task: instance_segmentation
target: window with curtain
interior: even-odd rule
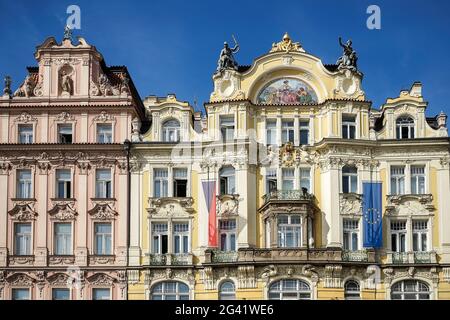
[[[356,167],[354,166],[347,166],[347,165],[343,167],[342,172],[342,187],[343,193],[357,193],[358,187],[358,171]]]
[[[21,170],[17,170],[16,197],[20,199],[27,199],[32,197],[32,174],[30,169],[25,169]]]
[[[18,127],[18,139],[19,143],[24,144],[34,143],[33,142],[33,125],[31,124],[19,124]]]
[[[412,227],[413,225],[413,251],[418,252],[427,252],[428,250],[428,221],[426,220],[413,220]]]
[[[391,235],[391,250],[394,252],[406,252],[406,238],[407,232],[406,225],[406,221],[391,221],[390,227]]]
[[[32,223],[14,223],[14,255],[32,255],[32,250],[31,246],[32,238]]]
[[[219,300],[234,300],[236,299],[235,288],[234,282],[230,281],[223,281],[219,288]]]
[[[72,223],[54,223],[54,255],[72,255]]]
[[[154,169],[154,197],[168,197],[168,170],[166,169]]]
[[[180,139],[180,124],[177,120],[173,119],[164,122],[162,127],[163,141],[166,142],[178,142]]]
[[[156,284],[152,287],[151,292],[151,300],[189,300],[189,287],[185,284],[181,282],[175,281],[165,281]]]
[[[407,116],[403,116],[396,119],[396,131],[397,139],[413,139],[415,136],[415,126],[414,121],[411,117]]]
[[[355,251],[359,250],[359,221],[355,219],[344,219],[343,222],[343,248],[344,250]]]
[[[236,193],[235,184],[235,171],[234,167],[230,166],[225,166],[227,167],[222,167],[219,172],[220,186],[220,191],[221,195],[232,195]]]
[[[99,198],[111,198],[112,196],[112,187],[111,170],[109,169],[97,169],[96,172],[96,197]]]
[[[168,253],[168,223],[166,222],[152,222],[151,226],[152,234],[152,253],[155,254],[164,254]]]
[[[266,135],[267,145],[276,145],[277,141],[277,135],[276,120],[267,120],[266,123]]]
[[[274,282],[270,285],[268,295],[269,300],[310,300],[312,295],[311,289],[309,284],[303,280],[293,279],[285,279]]]
[[[66,198],[71,198],[71,194],[72,180],[71,170],[69,169],[57,169],[56,172],[56,197],[61,199]]]
[[[173,253],[178,254],[188,253],[189,251],[189,223],[187,222],[174,222],[173,225]]]
[[[301,247],[302,243],[302,234],[301,215],[278,215],[277,219],[278,231],[278,247],[287,248],[292,248]]]
[[[391,194],[394,195],[400,195],[405,194],[405,167],[403,166],[392,166],[390,171],[391,177],[390,181],[391,183]]]
[[[112,227],[111,223],[95,223],[94,228],[95,236],[94,234],[95,242],[95,255],[112,255]]]
[[[425,194],[425,166],[411,166],[411,193],[414,194]]]
[[[282,171],[282,189],[283,191],[287,191],[294,190],[295,174],[294,168],[283,168]]]
[[[97,142],[100,143],[112,143],[112,124],[97,124]]]
[[[220,247],[221,251],[236,251],[236,220],[234,219],[227,219],[225,220],[220,220],[219,223]]]

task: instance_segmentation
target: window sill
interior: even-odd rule
[[[108,198],[103,198],[93,197],[95,198],[90,198],[91,201],[98,202],[105,201],[109,202],[112,201],[116,201],[116,198],[112,197]]]
[[[11,201],[16,202],[35,202],[37,201],[36,198],[11,198]]]
[[[74,198],[51,198],[51,201],[56,202],[73,202],[77,200]]]

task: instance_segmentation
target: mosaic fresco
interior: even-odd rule
[[[304,104],[317,103],[317,96],[311,87],[302,81],[294,78],[284,78],[273,81],[263,88],[259,94],[257,99],[257,103],[262,104]]]

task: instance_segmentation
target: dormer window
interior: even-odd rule
[[[415,136],[414,121],[411,117],[407,116],[402,116],[397,119],[396,124],[396,131],[397,139],[413,139]]]
[[[180,124],[177,120],[173,119],[164,122],[162,127],[163,141],[166,142],[178,142],[180,139]]]
[[[73,142],[73,134],[72,125],[70,124],[58,124],[58,143],[69,144]]]

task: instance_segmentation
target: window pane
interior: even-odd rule
[[[19,288],[15,288],[13,289],[12,290],[12,300],[30,300],[30,290],[28,289]]]
[[[110,289],[106,288],[94,288],[93,291],[93,300],[110,300]]]
[[[70,290],[65,288],[55,288],[53,289],[52,290],[52,299],[55,300],[70,300]]]

